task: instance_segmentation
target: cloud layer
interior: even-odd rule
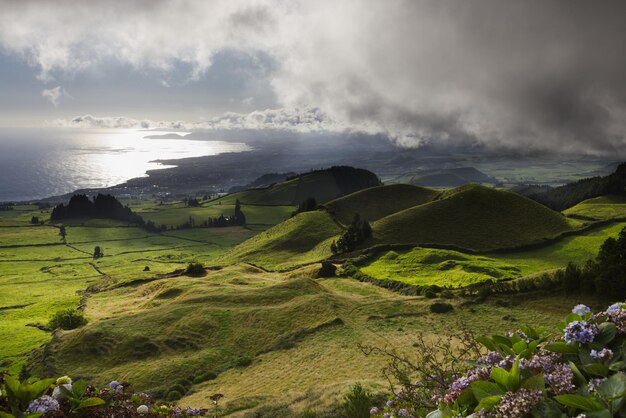
[[[183,65],[190,81],[203,76],[216,52],[232,49],[254,55],[261,52],[274,58],[278,66],[271,79],[278,103],[286,109],[317,109],[337,126],[370,132],[384,132],[400,144],[411,146],[433,141],[471,141],[496,148],[537,149],[601,153],[625,152],[626,148],[626,50],[622,45],[626,36],[626,2],[619,0],[592,2],[584,0],[528,0],[523,2],[434,0],[289,1],[285,0],[143,1],[32,1],[0,0],[3,12],[0,21],[0,44],[5,51],[22,56],[38,69],[39,78],[44,81],[69,77],[77,72],[95,71],[103,62],[116,61],[148,73],[165,74]],[[256,125],[261,129],[267,124],[267,112],[221,118],[213,123]],[[270,124],[291,124],[277,111]]]

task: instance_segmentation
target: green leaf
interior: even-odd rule
[[[4,412],[0,411],[0,418],[15,418],[15,416],[11,414]]]
[[[81,401],[77,409],[81,409],[91,407],[93,407],[105,404],[105,401],[99,398],[92,397]]]
[[[587,381],[580,371],[576,365],[576,364],[569,360],[568,364],[571,370],[573,371],[576,382],[578,386],[585,386],[587,383]]]
[[[555,402],[548,400],[543,400],[531,411],[533,418],[564,418],[565,416],[561,411],[560,407]]]
[[[617,329],[615,324],[611,322],[605,322],[599,325],[599,331],[594,341],[605,345],[612,341],[616,337]]]
[[[492,382],[484,381],[475,381],[471,383],[471,387],[474,397],[479,401],[486,397],[500,395],[504,394],[504,390],[497,384]]]
[[[460,405],[464,405],[473,404],[475,401],[475,399],[472,391],[471,388],[465,388],[459,395],[457,401]]]
[[[543,374],[537,374],[528,378],[523,381],[521,387],[524,388],[534,390],[539,390],[544,391],[545,389],[545,383]]]
[[[585,397],[580,395],[568,394],[566,395],[560,395],[553,397],[556,401],[565,406],[570,407],[587,412],[595,411],[599,411],[604,409],[603,405],[594,399],[589,397]]]
[[[492,369],[491,375],[490,375],[493,380],[499,384],[503,386],[501,387],[507,388],[508,380],[509,376],[509,372],[501,368],[496,367]]]
[[[603,364],[598,363],[595,363],[584,366],[584,370],[590,375],[602,377],[606,377],[609,373],[609,368]]]
[[[521,378],[519,368],[519,357],[513,365],[509,374],[507,382],[507,389],[510,391],[516,391],[519,389],[521,382]]]
[[[438,410],[436,410],[431,412],[425,417],[428,418],[443,418],[443,414],[442,411]]]
[[[496,396],[492,396],[486,397],[481,399],[477,406],[476,405],[475,411],[479,411],[483,409],[487,410],[491,410],[500,401],[501,397],[501,395],[494,395]]]
[[[570,323],[574,321],[579,321],[583,320],[583,318],[577,314],[571,313],[566,317],[566,323]]]
[[[617,373],[607,379],[598,389],[598,394],[606,399],[614,399],[623,397],[626,393],[626,376],[622,373]]]
[[[609,369],[612,371],[618,371],[622,370],[626,368],[626,362],[624,361],[618,361],[609,365]]]
[[[55,382],[55,379],[44,379],[35,382],[27,386],[26,390],[30,399],[30,401],[34,400],[42,395],[45,391],[49,389],[51,385]]]
[[[578,347],[574,346],[575,345],[570,345],[564,342],[557,342],[553,343],[547,344],[544,348],[549,351],[561,354],[578,354]]]
[[[505,346],[510,348],[512,345],[511,341],[509,338],[499,335],[495,335],[491,337],[493,338],[492,339],[495,343],[504,345]]]
[[[514,344],[512,348],[518,354],[522,353],[523,351],[527,349],[528,345],[525,340],[520,340]]]
[[[485,346],[488,350],[492,351],[496,351],[496,346],[493,341],[493,340],[488,337],[484,336],[480,336],[476,338],[476,341]]]
[[[87,382],[83,380],[75,381],[72,385],[72,391],[74,395],[74,397],[78,398],[82,398],[86,391],[87,387]]]

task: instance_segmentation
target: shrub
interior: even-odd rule
[[[318,272],[318,277],[333,277],[336,275],[336,271],[337,267],[332,263],[328,261],[322,261],[320,270]]]
[[[168,391],[167,400],[170,401],[176,401],[181,399],[182,398],[182,394],[178,391],[170,391],[169,393]]]
[[[432,290],[427,288],[422,291],[422,295],[427,298],[432,299],[437,297],[437,294],[433,291]]]
[[[201,263],[197,262],[191,262],[187,267],[184,273],[189,276],[191,276],[196,277],[205,275],[205,271],[204,267]]]
[[[343,401],[343,408],[346,417],[353,418],[368,418],[370,415],[370,411],[373,400],[373,397],[370,392],[363,388],[361,384],[357,383],[351,389],[349,393],[344,396]]]
[[[49,323],[49,328],[54,330],[60,328],[64,330],[68,330],[75,329],[84,325],[88,322],[87,321],[82,312],[75,309],[67,309],[65,310],[59,311],[54,314]]]
[[[447,303],[437,302],[432,304],[431,304],[429,308],[431,313],[446,313],[451,311],[454,309],[452,305]]]
[[[235,362],[236,367],[246,367],[252,364],[252,359],[248,357],[239,357]]]
[[[180,384],[174,384],[174,385],[170,387],[168,393],[168,397],[173,392],[179,392],[180,394],[184,394],[186,393],[188,389],[184,386]]]
[[[193,383],[198,384],[206,381],[213,380],[217,378],[217,374],[212,371],[208,371],[194,377],[193,382]]]
[[[454,298],[454,294],[453,292],[449,290],[446,290],[441,293],[441,297],[447,299],[452,299]]]

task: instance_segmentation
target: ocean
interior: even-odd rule
[[[107,187],[122,183],[132,178],[145,176],[146,171],[169,167],[155,162],[155,160],[176,159],[250,150],[245,143],[158,138],[153,140],[145,136],[165,135],[170,132],[112,129],[88,130],[53,128],[0,128],[0,202],[32,200],[71,192],[78,189]]]

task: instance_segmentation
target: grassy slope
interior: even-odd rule
[[[99,293],[92,296],[86,312],[91,323],[81,329],[62,333],[51,347],[52,357],[46,362],[61,372],[105,383],[115,378],[130,381],[139,390],[164,393],[177,381],[192,378],[210,369],[221,374],[215,381],[196,384],[182,403],[207,406],[209,395],[219,392],[226,395],[226,406],[231,411],[280,402],[295,402],[302,406],[314,406],[331,401],[350,384],[360,380],[380,389],[386,388],[379,371],[386,361],[379,357],[363,357],[356,344],[391,345],[409,351],[414,333],[420,331],[435,335],[457,326],[459,321],[474,313],[482,319],[471,324],[474,330],[483,333],[512,329],[515,325],[501,317],[512,314],[520,323],[537,324],[541,322],[556,330],[556,324],[574,301],[560,298],[517,300],[515,306],[507,308],[485,305],[463,308],[458,299],[452,301],[458,310],[446,316],[431,314],[427,310],[431,300],[401,296],[371,285],[344,279],[311,280],[314,269],[305,269],[290,273],[267,273],[246,265],[236,265],[214,272],[203,278],[178,277]],[[316,330],[317,326],[327,323],[340,317],[342,323]],[[250,366],[235,366],[240,357],[253,359]],[[296,333],[303,334],[300,338],[290,339]]]
[[[325,205],[329,213],[344,224],[349,224],[352,220],[356,212],[363,218],[371,222],[405,209],[432,201],[435,197],[439,195],[438,191],[428,189],[406,184],[396,184],[392,185],[375,187],[359,191],[332,201]]]
[[[515,194],[474,185],[459,187],[446,194],[445,198],[399,212],[381,219],[373,224],[375,243],[428,243],[449,244],[472,250],[487,250],[518,246],[538,242],[572,229],[573,222],[535,202]]]
[[[602,220],[620,218],[626,218],[626,197],[620,196],[611,196],[603,196],[586,200],[562,212],[569,216],[581,216],[598,220]]]
[[[223,263],[231,263],[244,261],[253,263],[269,269],[278,269],[287,268],[302,264],[318,261],[331,255],[329,239],[341,233],[341,229],[325,211],[313,211],[300,214],[259,234],[237,246],[219,260]]]
[[[488,279],[514,278],[552,269],[564,267],[570,261],[582,264],[587,260],[595,257],[599,248],[608,237],[616,237],[626,223],[617,223],[563,239],[551,245],[534,250],[501,254],[471,255],[454,251],[422,248],[417,247],[411,250],[398,253],[390,251],[362,268],[365,274],[383,280],[395,280],[419,285],[462,286]]]

